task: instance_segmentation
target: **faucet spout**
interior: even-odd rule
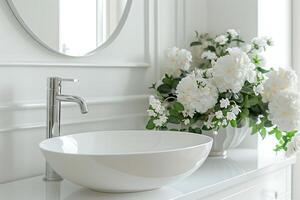
[[[61,93],[62,87],[62,82],[65,81],[77,82],[77,80],[75,79],[66,79],[58,77],[49,77],[47,81],[47,121],[46,136],[47,138],[51,138],[60,136],[61,120],[61,102],[72,102],[77,103],[80,107],[81,113],[84,114],[88,113],[88,108],[86,103],[84,99],[80,97],[71,95],[64,95]],[[46,181],[61,181],[62,177],[53,170],[49,164],[50,163],[46,163],[46,167],[45,178]]]
[[[86,103],[84,99],[80,97],[72,95],[57,95],[56,98],[56,100],[66,102],[73,102],[78,104],[80,108],[82,114],[87,114],[88,112],[88,108]]]

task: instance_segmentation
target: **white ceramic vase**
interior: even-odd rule
[[[234,128],[230,126],[226,127],[227,128],[222,128],[217,131],[203,131],[203,134],[209,136],[213,138],[213,145],[210,154],[210,156],[226,157],[227,155],[227,150],[235,148],[240,145],[243,140],[245,139],[246,135],[251,133],[251,130],[247,125],[239,128]]]

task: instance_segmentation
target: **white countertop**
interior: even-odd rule
[[[209,157],[201,168],[192,175],[184,180],[175,184],[157,190],[135,193],[113,194],[95,192],[71,183],[65,180],[61,182],[45,182],[42,180],[43,176],[34,177],[4,184],[0,184],[0,199],[7,200],[82,200],[176,200],[184,200],[197,199],[209,195],[238,184],[272,171],[285,167],[294,163],[296,158],[292,157],[287,159],[281,156],[258,154],[257,150],[241,149],[229,151],[229,155],[227,159]]]

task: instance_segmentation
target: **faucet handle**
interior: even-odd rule
[[[66,81],[67,82],[79,82],[79,80],[78,79],[66,78],[61,78],[60,82],[61,81],[62,82]]]
[[[64,81],[74,82],[78,82],[78,79],[61,78],[59,78],[61,77],[48,77],[48,89],[52,89],[56,90],[60,88],[61,87],[61,83]]]

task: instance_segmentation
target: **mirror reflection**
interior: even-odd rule
[[[126,18],[124,11],[129,8],[129,4],[127,0],[41,0],[8,0],[11,7],[18,19],[25,27],[38,41],[51,49],[63,54],[73,56],[81,56],[89,54],[109,40],[116,30],[122,20],[122,18]]]

